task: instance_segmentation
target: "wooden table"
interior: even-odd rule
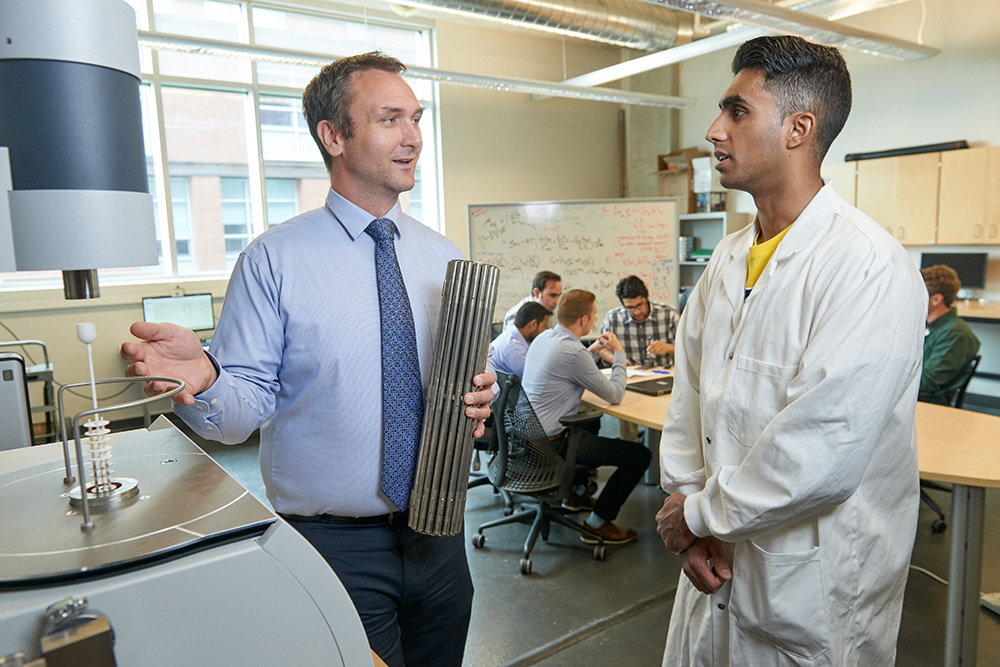
[[[919,471],[922,479],[953,484],[946,630],[945,635],[945,666],[976,665],[986,488],[1000,488],[1000,417],[928,403],[919,402],[916,407]],[[648,444],[653,451],[656,480],[659,476],[658,444],[669,401],[669,395],[657,397],[627,391],[620,405],[611,405],[590,392],[584,392],[583,402],[604,413],[648,427],[650,431]],[[645,378],[629,378],[630,382]]]
[[[959,300],[955,302],[958,315],[964,319],[970,320],[993,321],[1000,320],[1000,303],[992,302],[981,303],[973,300]]]

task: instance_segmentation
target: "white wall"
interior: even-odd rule
[[[1000,41],[996,35],[1000,20],[1000,3],[995,0],[926,0],[927,12],[924,43],[942,49],[940,55],[916,62],[901,62],[844,50],[844,54],[852,75],[854,97],[852,113],[840,137],[833,144],[827,159],[841,162],[845,153],[870,151],[965,139],[975,145],[1000,145],[1000,122],[996,113],[1000,105]],[[735,47],[683,63],[680,95],[699,98],[697,106],[683,112],[681,130],[684,146],[710,147],[703,135],[718,113],[718,100],[731,80],[730,66]],[[915,42],[920,18],[920,2],[912,1],[853,17],[849,21],[860,27]]]

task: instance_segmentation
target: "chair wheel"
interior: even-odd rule
[[[597,483],[592,480],[588,480],[586,487],[587,494],[592,495],[596,493],[598,488]]]
[[[938,519],[932,522],[931,527],[932,533],[938,534],[943,533],[947,529],[947,525],[946,521]]]
[[[472,543],[475,548],[482,548],[485,544],[486,540],[485,536],[481,533],[477,533],[472,536]]]
[[[522,575],[527,575],[531,574],[532,568],[532,560],[525,558],[520,559],[520,571]]]
[[[598,545],[594,547],[593,554],[593,559],[600,561],[604,561],[606,558],[606,549],[604,545]]]
[[[506,506],[503,510],[503,515],[506,516],[511,516],[514,512],[514,508],[509,506]]]

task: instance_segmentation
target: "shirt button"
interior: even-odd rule
[[[202,412],[205,408],[204,404],[199,402],[200,403],[196,403],[195,406],[197,410],[202,410]]]
[[[725,605],[721,603],[720,603],[716,606],[718,606],[718,609],[723,610],[725,609]]]
[[[210,424],[208,424],[205,426],[206,430],[213,430],[213,426]]]
[[[728,358],[730,360],[732,360],[734,357],[734,353],[729,353]]]
[[[210,405],[214,406],[218,403],[218,399],[217,398],[210,400]]]

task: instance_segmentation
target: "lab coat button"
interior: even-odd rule
[[[717,605],[720,610],[724,610],[725,609],[725,605],[721,603],[720,603]]]
[[[708,438],[707,435],[705,439],[706,443],[707,444],[711,444],[711,440],[709,436]]]
[[[731,352],[728,356],[728,359],[731,360],[734,358],[734,354],[732,353]]]

